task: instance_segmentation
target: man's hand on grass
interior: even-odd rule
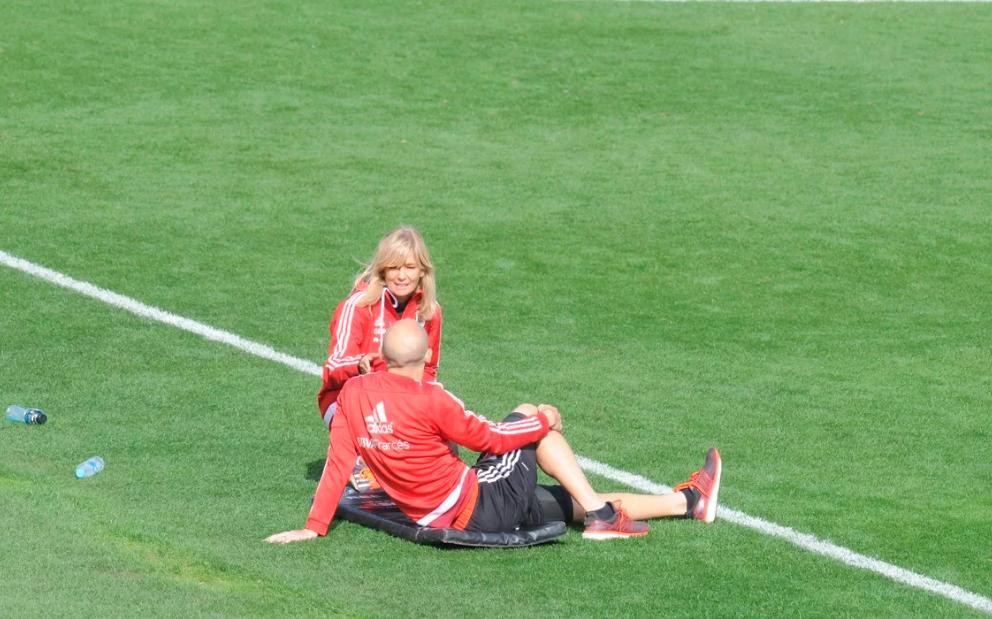
[[[264,539],[269,543],[273,543],[284,544],[314,539],[318,537],[317,533],[308,529],[302,529],[298,530],[292,530],[274,534]]]

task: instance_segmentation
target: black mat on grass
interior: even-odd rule
[[[382,490],[359,493],[349,487],[343,495],[339,505],[338,514],[346,520],[370,527],[416,543],[446,546],[494,547],[526,547],[560,539],[566,532],[565,523],[556,521],[532,528],[506,532],[491,532],[483,533],[441,528],[422,527],[408,519]]]

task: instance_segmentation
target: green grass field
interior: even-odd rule
[[[521,400],[557,402],[579,454],[672,485],[699,466],[706,446],[718,444],[725,458],[723,505],[992,598],[992,473],[989,421],[992,399],[992,4],[671,4],[595,2],[84,2],[12,1],[0,7],[0,250],[317,363],[324,359],[329,315],[381,234],[403,222],[419,227],[433,251],[446,318],[439,378],[474,410],[497,416]],[[586,543],[574,532],[558,544],[517,551],[437,550],[341,522],[322,540],[284,548],[261,543],[272,532],[302,526],[327,442],[314,402],[318,378],[122,311],[3,266],[0,270],[0,403],[39,406],[51,416],[45,427],[0,426],[0,617],[100,616],[976,616],[972,607],[815,554],[731,522],[658,521],[647,538],[619,543]],[[94,453],[107,459],[103,474],[78,482],[73,466]],[[601,489],[625,489],[615,481],[592,478]]]

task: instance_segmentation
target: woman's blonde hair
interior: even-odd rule
[[[434,316],[436,309],[436,288],[434,268],[427,247],[420,233],[412,227],[402,226],[391,231],[381,239],[373,257],[356,279],[356,286],[363,281],[368,285],[359,300],[359,305],[370,305],[379,301],[385,286],[384,273],[386,269],[404,264],[409,255],[413,254],[422,271],[419,286],[422,295],[418,310],[421,319],[429,320]]]

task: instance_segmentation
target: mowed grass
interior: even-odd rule
[[[8,3],[0,20],[0,250],[320,363],[329,315],[380,235],[401,222],[419,226],[435,254],[446,318],[440,378],[474,409],[496,416],[521,400],[558,403],[577,452],[662,483],[675,484],[700,464],[706,445],[719,444],[726,460],[724,504],[992,597],[990,437],[992,170],[992,8],[981,5],[692,5],[588,3],[211,3],[31,3]],[[862,572],[726,522],[657,522],[648,538],[621,544],[586,544],[574,532],[563,543],[521,551],[449,551],[420,547],[346,523],[306,546],[272,547],[260,542],[269,533],[302,525],[327,443],[313,401],[315,378],[123,312],[5,268],[0,270],[0,402],[43,406],[52,420],[45,427],[0,426],[0,615],[335,615],[374,616],[455,615],[970,615],[968,607]],[[74,464],[97,452],[107,458],[107,471],[82,482],[71,477]]]

